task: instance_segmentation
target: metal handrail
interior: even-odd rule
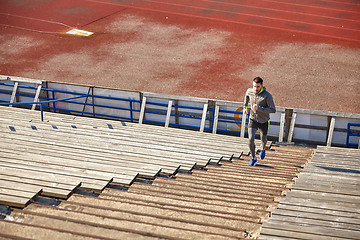
[[[10,102],[0,103],[0,107],[2,104],[3,106],[12,105],[31,105],[35,104],[36,105],[40,105],[41,115],[41,121],[43,121],[44,120],[43,115],[43,104],[56,102],[60,101],[64,101],[68,100],[77,99],[81,98],[86,97],[89,95],[87,94],[84,95],[60,99],[51,100],[47,101],[35,102],[18,102],[12,103]]]
[[[355,146],[358,144],[354,144],[350,143],[350,136],[359,136],[360,138],[360,134],[355,133],[351,133],[351,128],[352,126],[356,127],[360,127],[360,124],[354,123],[348,123],[347,131],[346,146],[347,147],[351,146]],[[360,148],[360,139],[359,142],[358,148]]]
[[[42,88],[43,92],[44,91],[55,93],[55,92],[67,94],[80,95],[80,96],[73,97],[60,99],[54,99],[54,95],[52,100],[46,100],[51,98],[38,98],[46,101],[38,102],[30,102],[8,103],[0,104],[1,105],[24,105],[39,104],[42,114],[42,120],[43,118],[43,108],[48,109],[59,110],[68,111],[70,110],[55,107],[55,103],[53,107],[47,106],[43,106],[43,103],[68,102],[66,103],[80,104],[86,106],[90,106],[110,108],[124,110],[130,112],[130,118],[120,117],[123,119],[129,120],[132,122],[137,119],[133,119],[133,112],[140,112],[136,109],[133,109],[132,105],[134,102],[141,103],[140,100],[129,99],[114,97],[110,97],[93,94],[86,94],[70,91],[53,89],[49,88]],[[109,99],[113,100],[128,101],[130,104],[130,108],[128,109],[120,107],[109,106],[103,105],[86,103],[82,103],[74,101],[69,101],[69,100],[86,97]],[[97,115],[102,117],[106,117],[117,118],[116,116],[81,111],[71,110],[74,112],[82,114],[92,114]],[[243,121],[240,119],[220,119],[219,117],[218,122],[225,122],[238,124]],[[199,107],[185,106],[181,105],[177,104],[172,106],[174,107],[193,110],[201,110],[204,109]],[[211,112],[209,117],[205,117],[207,121],[214,121],[215,108],[208,108],[208,111]],[[194,116],[190,116],[179,114],[171,114],[171,116],[179,117],[184,118],[201,119],[201,117]],[[148,101],[147,104],[153,105],[167,107],[167,104],[160,103],[152,101]],[[170,125],[192,128],[196,126],[191,126],[183,124],[170,123]],[[159,112],[150,110],[144,112],[160,115],[166,115],[166,113]],[[36,89],[31,86],[22,85],[17,86],[20,88]],[[220,112],[227,113],[239,113],[238,111],[220,110]],[[162,124],[164,122],[156,121],[144,120],[150,123]],[[13,84],[5,83],[0,83],[0,85],[13,86]],[[224,132],[237,132],[239,131],[225,130],[221,130]],[[206,130],[213,131],[212,127],[208,128],[205,127]],[[15,94],[19,96],[23,96],[27,97],[27,95]]]

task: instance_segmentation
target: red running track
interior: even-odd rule
[[[79,28],[122,10],[123,6],[116,6],[108,4],[103,4],[99,5],[99,3],[85,0],[61,0],[39,1],[24,1],[4,0],[0,0],[1,5],[0,10],[0,25],[25,30],[43,33],[61,33],[65,32],[71,28]]]
[[[44,33],[62,33],[73,27],[81,27],[127,8],[178,15],[182,16],[242,25],[247,27],[277,31],[289,32],[295,34],[317,36],[355,42],[360,42],[360,3],[356,0],[335,1],[331,0],[295,0],[229,0],[225,1],[207,0],[131,0],[76,0],[23,1],[1,0],[0,25]]]
[[[284,31],[299,34],[304,34],[350,41],[360,42],[360,4],[355,1],[350,0],[346,2],[328,1],[316,1],[300,0],[284,1],[280,0],[272,1],[268,0],[252,1],[248,0],[240,1],[231,0],[225,1],[201,0],[197,1],[187,0],[142,0],[126,1],[104,0],[85,0],[94,3],[104,3],[117,7],[125,7],[137,9],[178,15],[220,21],[227,23],[246,25],[246,26],[269,29],[279,31]]]
[[[2,74],[115,88],[136,90],[237,101],[241,101],[248,86],[248,80],[258,71],[270,80],[268,85],[276,99],[276,103],[283,106],[360,113],[358,95],[359,55],[360,5],[358,0],[184,0],[6,0],[0,0],[0,34],[1,56],[0,70]],[[191,51],[193,46],[197,46],[189,34],[196,36],[203,31],[213,42],[204,41],[199,52],[202,56],[196,62],[190,57],[187,62],[186,53]],[[153,35],[157,34],[145,28],[156,24],[161,26],[164,42],[141,37],[143,33]],[[76,27],[96,33],[90,37],[84,37],[61,35],[71,27]],[[183,38],[177,38],[178,34],[165,36],[169,30],[168,26],[179,26],[179,32],[185,29]],[[133,24],[136,20],[143,21],[141,26],[128,30],[120,24]],[[158,53],[167,54],[173,51],[178,58],[160,58]],[[175,48],[182,45],[184,38],[188,47],[186,52],[183,48]],[[231,34],[227,37],[219,36],[222,30]],[[159,64],[165,65],[158,71],[152,71]],[[133,46],[134,49],[121,49],[125,46]],[[118,23],[122,31],[114,30]],[[130,22],[126,23],[128,16],[133,16]],[[287,84],[282,83],[287,76],[289,80]],[[317,79],[326,79],[326,85]],[[278,56],[274,61],[268,56]],[[142,48],[147,43],[148,48]]]

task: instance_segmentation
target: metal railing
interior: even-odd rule
[[[360,137],[360,135],[359,133],[352,133],[351,131],[351,127],[360,127],[360,124],[352,123],[348,123],[347,131],[346,146],[346,147],[353,146],[358,146],[359,149],[360,147],[360,138],[359,139],[359,143],[357,144],[350,143],[350,137],[352,136],[356,136]]]
[[[2,105],[35,105],[40,105],[41,117],[41,121],[44,121],[43,112],[43,104],[52,103],[59,101],[64,101],[68,100],[77,99],[85,97],[87,97],[87,95],[83,95],[79,96],[67,98],[53,100],[38,102],[4,102],[0,103],[0,107]]]
[[[41,111],[50,111],[95,117],[115,119],[143,123],[162,125],[166,127],[170,126],[210,132],[237,135],[245,137],[248,116],[242,113],[243,102],[227,101],[192,97],[169,95],[137,91],[128,91],[112,89],[104,89],[100,87],[76,85],[13,77],[0,76],[0,95],[11,95],[10,104],[7,97],[2,97],[4,105],[14,105],[33,104],[32,109],[36,106],[40,106]],[[348,131],[344,123],[351,123],[360,124],[360,114],[283,107],[276,107],[275,121],[270,122],[270,126],[274,127],[270,137],[280,143],[285,141],[289,143],[301,141],[305,143],[348,146],[354,146],[353,140],[349,134],[359,134],[359,130]],[[75,98],[85,98],[84,101],[76,101]],[[308,122],[307,118],[314,119],[315,123]],[[62,89],[71,89],[66,92]],[[31,84],[37,85],[37,87],[32,86]],[[99,95],[94,94],[95,90]],[[327,121],[327,126],[323,123]]]
[[[55,112],[74,113],[82,115],[87,115],[124,120],[132,122],[136,122],[140,119],[133,116],[136,113],[140,113],[139,109],[134,108],[134,103],[142,104],[140,100],[125,98],[112,97],[92,94],[87,93],[87,94],[70,91],[58,90],[44,87],[40,90],[47,92],[49,97],[39,96],[39,100],[44,100],[46,101],[30,102],[3,102],[2,104],[0,99],[0,105],[29,105],[36,104],[40,106],[41,114],[41,118],[43,121],[43,113],[44,109]],[[176,104],[172,107],[179,109],[178,113],[171,113],[171,116],[177,118],[183,118],[201,120],[202,118],[200,113],[198,116],[193,112],[203,110],[203,108]],[[121,117],[114,115],[99,113],[95,113],[95,107],[113,109],[117,110],[128,111],[130,117]],[[101,99],[130,102],[128,108],[123,107],[95,104],[94,99],[96,99]],[[73,104],[82,105],[83,107],[81,111],[72,109],[66,109],[57,106],[58,101]],[[153,109],[147,106],[145,112],[149,114],[166,115],[167,113],[156,108]],[[198,129],[200,126],[187,124],[171,123],[168,125],[172,126],[193,129]],[[214,122],[215,108],[207,108],[207,114],[206,121]],[[228,123],[241,124],[241,119],[238,120],[234,119],[222,119],[220,118],[216,121]],[[79,96],[57,99],[55,97],[56,93],[64,94],[77,95]],[[159,103],[152,101],[147,101],[147,105],[152,105],[158,107],[167,107],[167,104]],[[164,124],[166,121],[157,121],[148,119],[144,119],[144,122],[151,124]],[[242,115],[242,112],[225,110],[220,110],[219,113],[232,114],[237,114]],[[223,129],[218,132],[237,134],[241,132],[225,129]],[[18,85],[17,88],[31,89],[36,90],[36,87],[24,85]],[[33,95],[21,93],[16,93],[16,96],[21,97],[33,97]],[[205,130],[212,132],[214,125],[209,123],[209,127],[205,127]],[[11,87],[15,84],[7,83],[0,83],[0,85]],[[71,101],[80,98],[86,98],[85,102]],[[94,111],[90,112],[84,110],[87,106],[92,107]],[[0,94],[11,94],[11,93],[0,89]],[[87,101],[90,97],[94,100],[90,103]],[[181,109],[187,109],[191,111],[181,111]]]
[[[133,109],[133,102],[141,103],[139,100],[120,98],[103,96],[99,95],[79,93],[77,92],[58,90],[47,88],[42,88],[42,91],[50,92],[51,98],[41,96],[38,98],[46,101],[36,102],[37,103],[46,103],[50,106],[43,106],[43,108],[55,112],[60,112],[77,113],[82,115],[86,114],[95,116],[111,118],[117,119],[128,120],[132,122],[136,120],[133,116],[134,112],[139,112],[139,110]],[[129,111],[130,115],[130,118],[120,117],[112,115],[97,113],[95,111],[89,112],[85,111],[86,106],[94,107],[98,107],[112,109],[120,110]],[[129,102],[129,108],[119,107],[90,103],[86,102],[88,98],[95,98],[113,100],[124,101]],[[80,111],[72,109],[67,109],[55,106],[57,102],[64,102],[74,104],[82,105],[83,109]],[[80,97],[74,97],[58,99],[55,98],[55,93],[68,94],[82,96]],[[36,89],[35,87],[23,85],[18,85],[18,88],[32,89]],[[17,93],[16,92],[16,96],[23,97],[33,97],[32,95]],[[82,103],[82,102],[71,101],[71,100],[86,97],[86,101]],[[20,102],[16,104],[1,104],[4,105],[31,105]],[[0,83],[0,85],[9,86],[14,86],[14,84],[4,83]],[[1,94],[11,94],[8,92],[4,91],[0,91]],[[51,107],[49,103],[53,103]]]

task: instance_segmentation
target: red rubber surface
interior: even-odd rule
[[[105,4],[100,7],[98,3],[80,0],[75,1],[73,0],[64,0],[58,1],[45,0],[35,1],[25,0],[23,1],[1,0],[0,21],[1,25],[27,30],[48,33],[61,33],[71,28],[82,27],[92,22],[112,14],[122,9],[124,7]]]
[[[356,0],[226,0],[219,1],[213,0],[64,0],[0,0],[0,74],[125,89],[228,100],[242,101],[244,93],[251,83],[252,78],[259,75],[265,79],[265,84],[274,97],[276,105],[284,106],[360,113],[360,86],[359,82],[360,68],[360,3]],[[65,32],[74,27],[94,32],[93,37],[66,36]]]
[[[297,1],[231,1],[221,2],[206,0],[195,1],[169,0],[148,0],[126,1],[132,3],[120,3],[124,1],[101,0],[88,0],[92,2],[103,2],[115,6],[121,6],[150,11],[151,10],[156,12],[176,14],[181,16],[198,18],[221,21],[225,23],[230,23],[281,31],[286,31],[296,33],[313,35],[360,42],[360,23],[359,4],[353,3],[346,3],[342,4],[334,2],[318,1],[306,1],[302,4],[296,4]],[[341,18],[341,16],[346,16],[346,18]]]

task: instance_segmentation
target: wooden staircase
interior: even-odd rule
[[[0,193],[0,203],[11,206],[24,207],[39,195],[66,199],[78,188],[100,193],[109,183],[130,186],[136,178],[153,179],[160,174],[174,175],[179,171],[191,171],[195,167],[206,167],[210,162],[216,164],[221,160],[241,156],[243,152],[248,152],[246,140],[238,137],[227,136],[140,124],[75,116],[44,112],[45,121],[40,121],[40,112],[17,108],[0,107],[0,145],[0,185],[2,189]]]
[[[359,177],[360,171],[360,150],[334,147],[328,147],[318,146],[316,152],[287,195],[280,203],[277,209],[273,211],[270,221],[263,224],[261,232],[260,239],[314,239],[318,240],[333,239],[360,239],[360,234],[359,230],[360,222],[360,181]]]

